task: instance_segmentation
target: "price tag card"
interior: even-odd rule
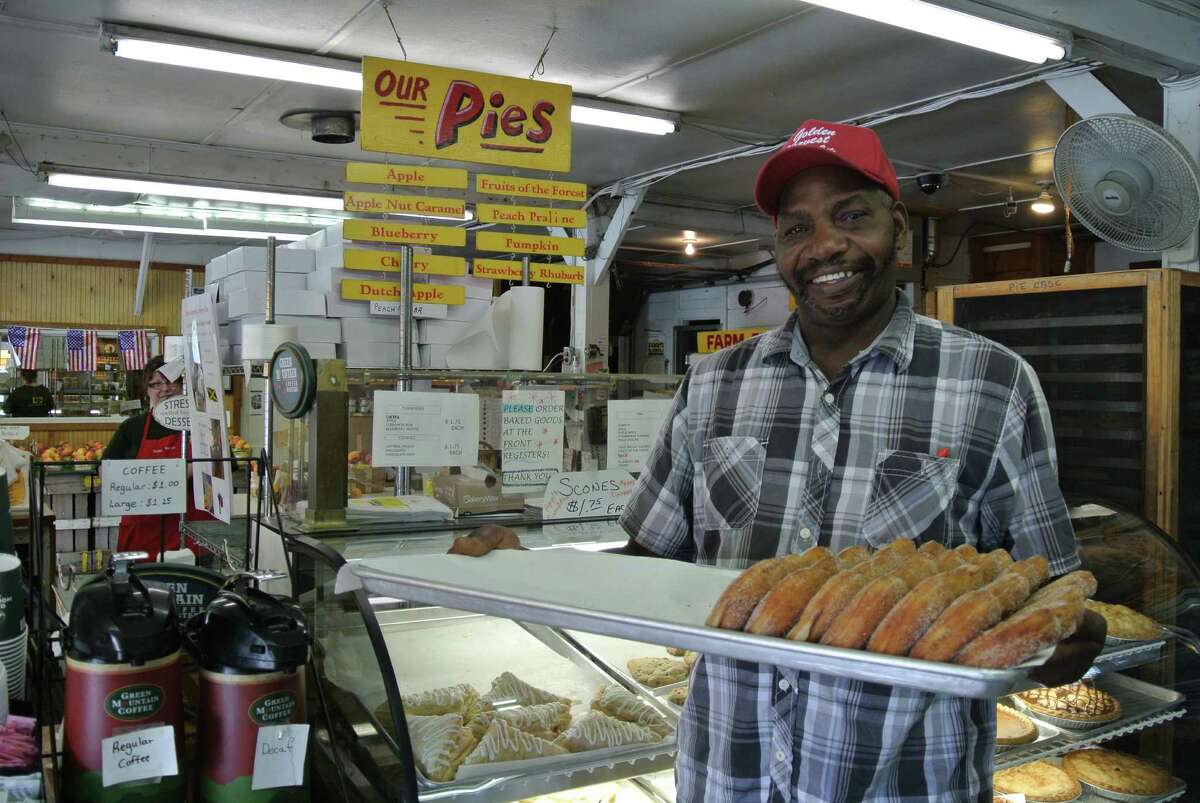
[[[304,784],[304,767],[310,725],[305,724],[263,726],[258,730],[251,784],[252,791],[282,787],[299,786]]]
[[[30,431],[28,425],[0,425],[0,440],[22,440],[28,437]]]
[[[637,399],[633,400],[612,400],[608,401],[607,468],[641,471],[672,406],[672,399]]]
[[[141,730],[127,732],[102,740],[102,782],[104,787],[126,782],[178,775],[178,768],[174,737],[174,729],[170,726],[160,726]]]
[[[444,304],[431,304],[413,303],[412,308],[412,314],[414,318],[434,318],[443,319],[448,317],[448,306]],[[370,301],[370,314],[376,316],[397,317],[401,316],[401,303],[390,301]]]
[[[472,394],[396,391],[377,391],[374,396],[372,428],[372,462],[374,466],[475,466],[478,460],[479,422],[479,396]]]
[[[179,458],[155,460],[106,460],[101,463],[101,516],[178,514],[186,511],[187,490],[185,460]]]
[[[554,475],[547,484],[543,509],[543,520],[560,520],[619,515],[624,509],[630,497],[635,480],[627,471],[609,469],[600,471],[561,473]]]

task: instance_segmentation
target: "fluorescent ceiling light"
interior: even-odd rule
[[[117,36],[114,53],[123,58],[248,76],[272,80],[286,81],[342,89],[361,90],[361,71],[320,66],[283,59],[278,59],[195,46],[122,36]]]
[[[265,47],[242,45],[180,34],[164,33],[118,25],[105,25],[103,36],[116,56],[137,60],[242,75],[272,80],[286,81],[362,92],[361,69],[346,61],[347,67],[323,66],[302,61],[295,55]],[[575,123],[664,136],[677,130],[677,121],[664,113],[646,114],[614,104],[576,99],[572,104],[571,119]],[[336,63],[335,59],[323,60]]]
[[[580,102],[574,101],[571,108],[571,119],[573,123],[603,127],[656,135],[665,135],[673,132],[678,128],[675,121],[658,117],[580,104]]]
[[[1048,60],[1061,60],[1065,55],[1065,49],[1061,43],[1053,38],[943,7],[921,0],[804,0],[809,4],[819,6],[907,29],[1036,64],[1041,64]]]
[[[80,189],[151,194],[201,199],[299,207],[342,211],[343,202],[340,197],[325,197],[238,189],[226,187],[196,185],[65,172],[50,171],[47,180],[50,185]]]
[[[294,233],[195,228],[85,221],[70,221],[62,220],[12,217],[12,222],[26,224],[98,230],[129,231],[202,236],[235,239],[266,239],[272,236],[281,241],[298,241],[304,239],[307,235]]]

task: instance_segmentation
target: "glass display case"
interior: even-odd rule
[[[660,402],[663,415],[683,377],[672,375],[542,373],[513,371],[413,371],[350,369],[346,370],[346,473],[347,525],[352,528],[376,529],[382,514],[377,510],[366,512],[372,498],[396,496],[399,481],[407,480],[408,493],[435,497],[451,508],[452,518],[499,514],[517,522],[541,520],[537,505],[547,478],[556,471],[583,471],[608,469],[608,423],[610,403],[633,400]],[[402,474],[399,469],[374,465],[372,446],[376,393],[397,390],[405,380],[413,391],[478,396],[479,457],[474,466],[416,466]],[[564,416],[561,437],[561,462],[554,453],[554,469],[540,471],[542,478],[514,483],[505,463],[502,400],[506,391],[561,391]],[[311,415],[294,419],[276,418],[273,423],[272,484],[279,502],[280,526],[283,531],[303,531],[313,450],[310,444]],[[323,443],[319,453],[322,464],[333,457]]]
[[[673,727],[678,720],[681,684],[651,688],[631,678],[625,663],[632,657],[669,657],[665,647],[527,624],[440,607],[423,607],[336,582],[341,567],[385,556],[443,553],[460,530],[288,538],[295,595],[311,620],[314,639],[314,704],[318,770],[330,784],[342,786],[353,800],[514,800],[554,794],[553,799],[673,799],[670,769],[674,747],[673,735],[612,754],[575,753],[538,762],[472,767],[463,776],[437,781],[420,768],[428,747],[425,721],[402,707],[418,705],[420,692],[467,683],[486,694],[493,679],[508,671],[536,686],[573,699],[572,715],[583,715],[596,685],[611,684],[630,693]],[[1036,725],[1036,736],[1023,744],[997,746],[994,763],[998,772],[1039,759],[1058,764],[1067,755],[1095,745],[1141,757],[1166,771],[1170,789],[1135,799],[1156,801],[1183,798],[1200,780],[1200,769],[1189,761],[1200,735],[1196,705],[1200,687],[1200,644],[1194,634],[1200,625],[1200,574],[1175,543],[1141,517],[1099,505],[1078,503],[1072,510],[1081,558],[1099,580],[1097,602],[1125,606],[1153,620],[1148,629],[1130,634],[1114,609],[1112,631],[1132,636],[1112,639],[1083,681],[1084,687],[1102,692],[1118,703],[1117,715],[1093,722],[1071,723],[1038,714],[1014,696],[999,701],[1025,713]],[[622,543],[626,536],[614,520],[516,527],[528,548],[602,549]],[[602,798],[582,789],[603,782]],[[1081,800],[1104,800],[1088,792]]]

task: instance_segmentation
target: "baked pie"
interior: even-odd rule
[[[1035,741],[1038,736],[1038,731],[1036,726],[1030,718],[1009,707],[997,704],[996,709],[996,745],[1006,746],[1026,744]]]
[[[433,781],[444,782],[453,780],[461,763],[476,744],[476,739],[470,731],[462,726],[461,718],[456,712],[432,716],[411,716],[407,718],[407,723],[414,761],[427,778]]]
[[[591,750],[637,744],[651,744],[661,741],[662,737],[650,730],[635,724],[615,719],[594,709],[577,720],[555,740],[555,744],[572,752],[581,752]]]
[[[468,721],[482,711],[490,709],[491,705],[481,699],[477,690],[468,684],[459,684],[454,686],[439,688],[402,696],[405,716],[432,716],[449,713],[457,713],[463,721]]]
[[[1175,788],[1175,782],[1169,774],[1157,766],[1139,757],[1107,749],[1095,748],[1069,752],[1063,758],[1063,769],[1073,778],[1104,791],[1125,795],[1163,795]]]
[[[1078,683],[1058,687],[1034,689],[1019,693],[1015,696],[1029,712],[1035,715],[1050,717],[1065,724],[1071,723],[1086,727],[1095,724],[1113,721],[1121,716],[1121,704],[1115,697],[1099,689]]]
[[[1043,760],[1039,760],[995,772],[993,778],[993,790],[1003,801],[1006,796],[1024,795],[1024,800],[1030,803],[1061,803],[1074,800],[1082,794],[1082,787],[1078,782],[1061,769]]]
[[[662,737],[668,736],[672,728],[656,710],[629,692],[615,685],[608,685],[599,689],[591,702],[592,709],[608,715],[616,719],[642,726]]]
[[[557,702],[570,706],[573,701],[569,699],[531,685],[520,679],[510,672],[505,671],[493,680],[489,692],[481,698],[489,704],[504,700],[514,700],[520,705],[525,706]]]
[[[570,723],[570,707],[560,702],[554,702],[503,710],[483,711],[468,722],[467,726],[477,738],[482,738],[493,721],[498,719],[523,732],[549,740],[556,738]]]
[[[1115,638],[1133,640],[1149,640],[1161,637],[1161,627],[1153,620],[1124,605],[1103,603],[1088,599],[1084,604],[1088,609],[1102,616],[1107,624],[1107,636]]]
[[[671,658],[647,657],[630,659],[627,663],[631,676],[638,682],[650,687],[654,688],[682,681],[687,678],[689,668],[685,661]]]
[[[565,754],[568,750],[549,741],[519,730],[502,719],[493,719],[484,736],[466,758],[462,764],[472,765],[524,760]]]

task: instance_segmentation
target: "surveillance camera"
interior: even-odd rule
[[[920,189],[925,195],[932,195],[938,191],[946,184],[947,180],[946,174],[938,173],[921,174],[917,178],[917,182]]]

